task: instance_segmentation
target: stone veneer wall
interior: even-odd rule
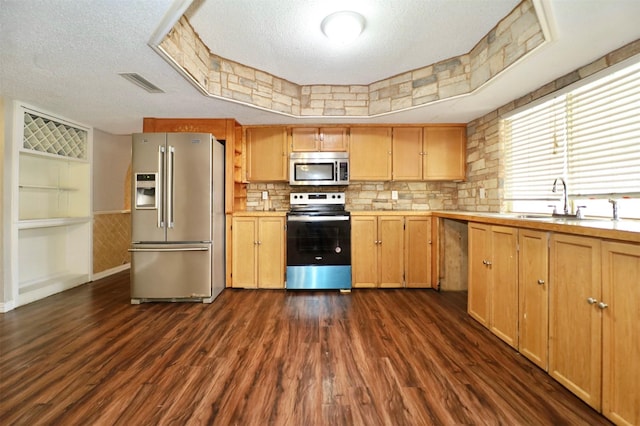
[[[296,117],[339,117],[350,116],[355,117],[372,116],[399,111],[472,92],[522,57],[544,43],[544,35],[531,0],[523,0],[512,12],[503,19],[468,53],[375,82],[361,85],[314,85],[302,86],[257,69],[218,56],[211,52],[191,26],[184,15],[160,43],[159,48],[207,94]]]
[[[636,40],[604,56],[589,64],[559,78],[520,98],[513,101],[490,113],[467,124],[467,181],[458,184],[457,207],[459,210],[500,212],[503,196],[504,158],[500,142],[499,131],[500,121],[504,115],[531,102],[547,95],[640,53],[640,40]],[[479,188],[485,188],[486,198],[479,199]]]
[[[365,211],[386,210],[421,211],[451,209],[457,208],[457,191],[455,182],[353,182],[348,186],[332,187],[313,187],[293,188],[285,183],[253,183],[247,185],[247,211],[262,211],[270,209],[278,211],[285,211],[289,209],[289,192],[325,192],[344,191],[346,196],[346,208],[350,211]],[[269,199],[266,203],[261,197],[263,191],[269,191]],[[391,193],[394,190],[398,191],[398,200],[391,200]]]

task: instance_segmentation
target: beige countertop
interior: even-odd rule
[[[496,213],[461,211],[456,210],[446,211],[412,211],[390,210],[349,211],[352,216],[384,215],[393,216],[430,216],[463,221],[472,221],[492,224],[579,235],[637,243],[640,243],[640,220],[632,220],[626,219],[615,221],[604,218],[587,218],[582,220],[560,219],[545,216],[533,218],[525,218],[517,213]],[[241,217],[284,217],[287,211],[252,211],[250,212],[235,212],[232,216]]]
[[[433,211],[431,215],[443,218],[467,221],[473,221],[501,225],[580,235],[631,242],[640,244],[640,220],[624,220],[615,221],[604,218],[588,218],[579,220],[573,219],[559,219],[547,216],[532,218],[524,218],[516,213],[493,213],[458,211]]]

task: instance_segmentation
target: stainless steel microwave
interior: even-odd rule
[[[290,154],[290,158],[289,179],[290,185],[311,185],[315,186],[326,185],[349,185],[349,160],[348,153],[344,152],[295,152]]]

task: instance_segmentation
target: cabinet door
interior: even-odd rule
[[[554,234],[551,238],[550,259],[549,351],[549,374],[598,411],[601,405],[601,313],[596,301],[601,301],[601,264],[600,241],[592,238],[560,234]]]
[[[260,217],[259,222],[258,245],[258,287],[263,288],[284,288],[285,250],[285,236],[284,229],[285,219],[281,217]]]
[[[256,218],[246,217],[234,217],[232,220],[232,287],[253,288],[257,287],[257,240],[258,224]]]
[[[377,220],[376,216],[358,216],[351,218],[351,224],[352,267],[352,281],[353,287],[377,287],[377,240]]]
[[[519,351],[538,366],[546,371],[548,370],[548,290],[549,286],[548,271],[548,246],[549,234],[545,232],[522,229],[519,232],[519,260],[518,264],[519,274]]]
[[[600,308],[603,320],[603,348],[602,413],[617,424],[640,425],[640,363],[638,357],[640,353],[640,287],[637,282],[640,275],[640,245],[608,242],[602,242],[602,302],[609,306]]]
[[[326,127],[320,129],[320,151],[347,151],[348,145],[347,129],[338,127]]]
[[[423,176],[422,168],[423,156],[423,132],[422,128],[416,127],[399,127],[393,128],[392,145],[392,164],[393,180],[400,181],[413,181],[422,180]]]
[[[489,327],[489,268],[487,264],[490,260],[491,243],[490,234],[490,226],[471,222],[469,222],[468,227],[468,314],[487,327]]]
[[[431,233],[431,218],[422,216],[408,216],[405,220],[405,279],[406,287],[411,288],[431,288],[431,252],[432,248]]]
[[[318,129],[314,127],[306,127],[302,128],[292,128],[292,151],[297,152],[313,151],[317,151],[319,147],[319,138]]]
[[[282,127],[258,127],[246,129],[247,165],[247,179],[252,182],[271,181],[287,181],[287,137],[286,128]]]
[[[403,217],[393,216],[380,216],[378,219],[378,265],[379,287],[390,288],[397,288],[403,286],[404,266],[404,222]]]
[[[434,126],[434,127],[424,127],[424,157],[423,173],[425,179],[436,180],[464,180],[466,168],[466,128],[458,126]]]
[[[350,180],[387,181],[391,180],[391,128],[383,127],[357,127],[351,129],[350,144]]]
[[[491,252],[489,269],[490,273],[490,330],[511,346],[517,347],[518,327],[518,277],[517,246],[518,230],[514,228],[497,226],[491,226]]]

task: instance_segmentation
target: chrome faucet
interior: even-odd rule
[[[568,210],[568,196],[566,183],[562,177],[559,177],[554,180],[552,191],[554,194],[557,190],[557,183],[559,179],[562,182],[563,188],[564,205],[564,209],[563,210],[565,215],[568,215],[569,211]]]
[[[607,200],[612,204],[613,213],[612,218],[612,220],[616,221],[619,220],[618,204],[617,200],[611,199]]]

